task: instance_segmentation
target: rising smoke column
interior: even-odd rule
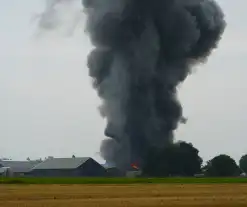
[[[216,2],[209,0],[84,0],[83,3],[87,17],[86,29],[95,48],[91,52],[88,58],[89,73],[93,80],[93,85],[102,101],[100,112],[107,121],[105,135],[109,138],[102,142],[101,153],[106,160],[125,170],[133,162],[143,165],[143,158],[150,147],[162,147],[173,142],[173,133],[182,117],[182,108],[177,96],[177,86],[185,80],[194,65],[205,61],[217,44],[225,28],[224,14]]]

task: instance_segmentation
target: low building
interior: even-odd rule
[[[247,174],[244,172],[240,174],[240,177],[247,177]]]
[[[125,173],[116,167],[107,167],[109,168],[105,168],[107,172],[107,176],[110,177],[124,177],[125,175]]]
[[[131,171],[127,171],[126,173],[126,177],[131,178],[140,177],[142,175],[142,171],[140,170],[133,170]]]
[[[134,178],[135,177],[141,177],[142,175],[142,171],[138,166],[137,164],[133,163],[133,165],[132,163],[126,171],[126,177]]]
[[[13,173],[12,173],[10,168],[6,167],[1,167],[0,170],[0,177],[12,177],[13,175]]]
[[[18,177],[23,176],[27,173],[35,166],[41,162],[39,161],[17,161],[5,160],[1,160],[0,163],[1,166],[5,168],[8,168],[11,172],[12,176]]]
[[[125,175],[125,173],[119,169],[113,164],[107,162],[101,165],[105,168],[105,169],[107,173],[107,177],[124,177]]]
[[[99,177],[106,176],[106,169],[93,159],[88,157],[84,157],[80,158],[78,157],[74,157],[72,158],[50,158],[46,160],[32,168],[32,169],[28,174],[29,176],[46,177],[78,177],[82,176],[87,177]]]
[[[2,167],[0,169],[0,176],[2,177],[6,177],[7,172],[6,168]]]
[[[202,173],[198,174],[195,174],[194,177],[199,177],[197,178],[204,177],[206,176]]]

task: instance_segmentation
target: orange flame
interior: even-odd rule
[[[132,163],[131,166],[133,168],[137,170],[139,170],[139,168],[136,164]]]

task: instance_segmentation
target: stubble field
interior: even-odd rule
[[[247,206],[247,184],[123,184],[125,185],[118,184],[90,185],[86,184],[82,185],[74,184],[53,184],[39,185],[35,184],[27,185],[19,185],[15,184],[11,185],[0,185],[0,207],[82,207],[135,207],[184,206],[198,206],[202,207],[211,206],[227,207],[238,206]]]

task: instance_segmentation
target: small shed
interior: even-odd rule
[[[13,175],[13,174],[10,168],[8,167],[1,167],[0,170],[0,177],[12,177]]]
[[[133,170],[131,171],[127,171],[126,173],[126,177],[132,178],[139,177],[142,175],[142,171],[140,170]]]
[[[244,172],[240,174],[240,177],[247,177],[247,174]]]
[[[72,158],[51,158],[46,160],[32,168],[32,169],[29,173],[30,176],[47,177],[78,177],[82,176],[87,177],[97,177],[106,176],[106,171],[104,167],[103,167],[97,162],[93,159],[89,157],[74,157]]]
[[[2,177],[6,177],[6,173],[7,175],[6,170],[7,172],[6,168],[2,167],[0,167],[0,176]]]

